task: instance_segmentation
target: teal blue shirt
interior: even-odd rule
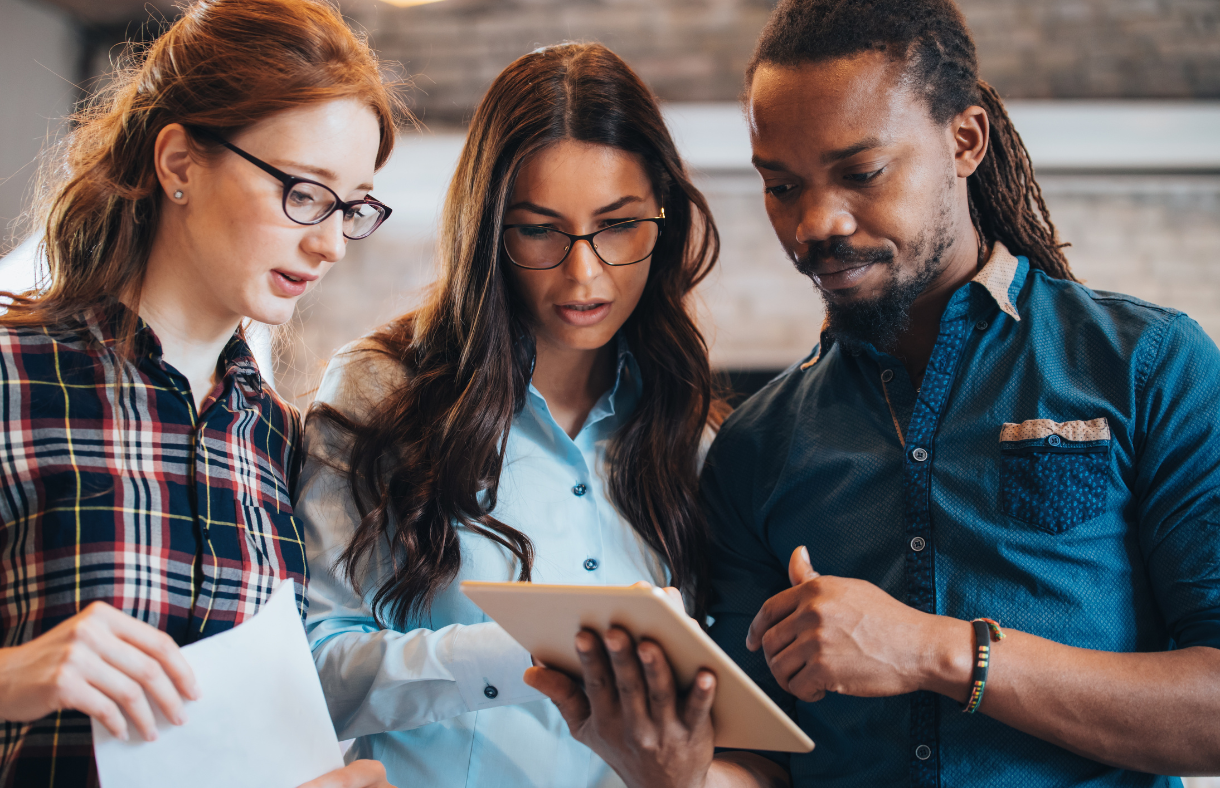
[[[993,617],[1002,625],[1074,646],[1113,652],[1151,652],[1193,646],[1220,646],[1220,351],[1195,322],[1179,312],[1046,276],[1000,247],[975,280],[960,288],[948,302],[922,386],[914,388],[900,360],[870,348],[852,354],[825,336],[811,358],[789,370],[740,407],[724,425],[704,467],[703,491],[716,542],[713,555],[713,636],[818,744],[813,752],[788,759],[795,786],[1167,786],[1178,780],[1116,769],[1084,758],[979,714],[963,715],[956,701],[928,692],[874,700],[830,694],[818,703],[802,703],[778,688],[761,655],[744,649],[745,632],[764,600],[788,586],[786,566],[793,549],[805,544],[819,573],[865,579],[919,610],[962,619]]]

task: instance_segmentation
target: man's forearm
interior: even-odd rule
[[[992,645],[992,656],[984,698],[978,710],[1012,727],[1099,762],[1144,772],[1178,775],[1217,773],[1220,763],[1220,650],[1203,647],[1156,653],[1112,653],[1071,647],[1021,632],[1009,631],[1005,640]],[[964,702],[969,693],[972,635],[968,622],[940,619],[938,642],[943,644],[927,688]]]
[[[742,751],[732,751],[718,754],[708,772],[705,788],[789,788],[790,780],[786,771],[774,762],[754,753]]]

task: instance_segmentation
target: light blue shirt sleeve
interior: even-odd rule
[[[315,417],[308,421],[305,443],[307,458],[299,480],[296,512],[304,524],[310,576],[307,632],[334,725],[341,739],[397,730],[407,730],[473,711],[543,699],[542,695],[524,684],[522,674],[531,664],[530,655],[495,622],[453,624],[437,629],[418,628],[403,632],[378,627],[368,600],[376,584],[362,581],[363,596],[356,594],[337,561],[360,521],[344,474],[344,440],[334,427]],[[327,370],[316,398],[357,419],[402,376],[396,364],[376,354],[340,351]],[[382,570],[389,565],[389,543],[384,541],[368,566]]]

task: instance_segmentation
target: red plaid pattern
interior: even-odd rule
[[[0,633],[0,646],[15,646],[35,638],[98,599],[165,631],[183,645],[233,627],[256,612],[280,579],[292,577],[302,590],[306,569],[302,529],[292,513],[290,487],[295,480],[294,460],[301,430],[299,413],[264,386],[249,348],[238,334],[229,342],[220,361],[223,378],[197,415],[186,378],[162,361],[160,344],[150,327],[140,324],[134,364],[115,354],[115,328],[126,312],[114,304],[84,314],[79,325],[50,330],[0,327]],[[2,723],[0,786],[96,786],[89,720],[77,712],[62,712],[32,723]]]

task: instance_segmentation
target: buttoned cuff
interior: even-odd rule
[[[523,682],[523,674],[532,664],[531,655],[494,621],[459,627],[446,660],[455,679],[462,699],[469,711],[522,703],[546,698]]]

